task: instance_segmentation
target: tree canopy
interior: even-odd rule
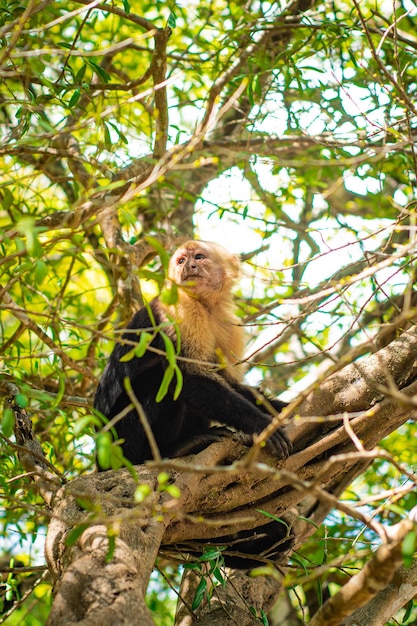
[[[219,519],[251,507],[242,487],[255,484],[251,514],[256,521],[276,510],[291,511],[301,528],[288,567],[252,579],[257,591],[246,592],[246,582],[235,580],[235,597],[242,599],[240,623],[301,624],[415,624],[416,540],[410,513],[417,504],[414,469],[417,447],[415,416],[416,219],[417,9],[413,0],[291,0],[287,2],[192,0],[182,2],[6,0],[0,1],[0,249],[0,385],[6,401],[2,419],[0,469],[2,503],[0,603],[6,624],[45,625],[52,603],[50,562],[42,557],[46,531],[75,516],[78,487],[92,499],[81,503],[92,519],[76,519],[65,546],[90,546],[90,520],[99,518],[107,544],[104,561],[129,562],[118,537],[128,517],[112,500],[130,497],[155,525],[170,500],[183,503],[184,520],[166,527],[157,547],[148,543],[149,575],[159,543],[164,546],[148,587],[147,603],[156,625],[172,624],[180,574],[168,545],[194,539],[186,519],[213,516],[200,537],[213,537],[216,513],[203,490],[193,503],[180,498],[193,487],[199,494],[202,467],[222,462],[234,450],[227,441],[199,459],[192,484],[183,465],[144,469],[134,478],[92,407],[94,391],[113,344],[136,309],[159,292],[167,295],[166,272],[169,251],[186,236],[216,241],[242,257],[242,274],[236,289],[236,309],[247,331],[247,380],[293,404],[287,422],[296,443],[294,455],[282,469],[256,463],[227,492],[231,501],[219,503]],[[195,568],[198,580],[188,592],[183,585],[175,624],[193,624],[189,614],[221,624],[231,623],[214,613],[227,578],[213,554]],[[27,463],[26,442],[13,434],[14,420],[20,410],[31,418],[37,443],[34,467]],[[39,477],[37,462],[60,484],[69,483],[70,492],[57,509]],[[366,597],[358,597],[364,581],[386,570],[392,570]],[[293,491],[283,489],[261,514],[272,481],[286,481]],[[95,446],[111,470],[105,478],[93,474]],[[231,476],[212,474],[211,488],[221,494]],[[97,493],[107,493],[107,519],[96,509]],[[267,586],[284,576],[282,593]]]

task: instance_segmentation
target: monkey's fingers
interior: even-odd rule
[[[288,457],[292,450],[292,444],[284,430],[285,429],[279,428],[269,439],[268,443],[275,456],[281,459],[284,459]]]

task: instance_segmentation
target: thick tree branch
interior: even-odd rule
[[[392,616],[396,614],[400,609],[415,598],[417,581],[417,560],[410,567],[402,566],[395,571],[389,584],[372,598],[373,599],[364,606],[356,610],[343,622],[343,626],[379,626],[388,622]]]
[[[112,546],[112,538],[105,526],[92,526],[84,531],[70,555],[71,563],[63,572],[55,591],[55,600],[47,622],[48,626],[98,626],[131,625],[133,615],[135,623],[145,626],[153,626],[153,621],[145,603],[144,598],[151,570],[156,557],[163,528],[162,523],[149,519],[145,533],[136,525],[124,530],[129,536],[129,542],[125,542],[122,537],[117,537]],[[63,549],[60,555],[54,554],[53,563],[61,556],[67,559]]]

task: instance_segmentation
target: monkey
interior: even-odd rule
[[[239,272],[239,259],[219,245],[212,242],[190,240],[178,248],[169,260],[168,278],[178,291],[177,301],[168,304],[158,296],[135,314],[113,350],[101,378],[94,398],[94,408],[113,423],[125,457],[135,466],[153,458],[152,446],[143,426],[143,416],[151,428],[161,458],[173,458],[200,451],[232,429],[244,433],[251,441],[270,424],[272,418],[269,405],[278,413],[286,406],[285,402],[267,396],[243,383],[245,369],[243,364],[244,330],[236,315],[232,289]],[[175,373],[163,397],[157,398],[168,367],[167,338],[177,351],[176,363],[182,379],[178,394]],[[285,459],[291,451],[292,446],[283,428],[278,428],[269,438],[266,445],[270,452],[280,459]],[[277,542],[277,526],[281,526],[278,530],[278,541],[286,535],[280,522],[270,522],[261,529],[270,528],[273,538],[260,533],[253,545],[251,554],[257,554]],[[131,403],[125,385],[127,378],[143,413],[142,420]],[[238,558],[230,560],[235,568],[252,565],[252,561]],[[242,535],[246,545],[255,534],[251,531]],[[138,349],[144,332],[147,342],[146,349]],[[236,538],[227,536],[222,539],[227,543]]]
[[[125,377],[130,380],[135,395],[142,407],[162,457],[184,456],[185,443],[203,441],[206,435],[210,437],[212,423],[217,422],[252,436],[260,433],[270,424],[271,416],[266,405],[258,402],[261,394],[243,383],[244,368],[242,364],[244,345],[244,330],[236,315],[231,289],[238,275],[239,265],[237,257],[215,243],[190,240],[176,250],[169,262],[168,277],[179,289],[178,300],[173,304],[165,304],[157,297],[136,313],[122,336],[122,342],[116,344],[98,386],[94,401],[94,408],[111,421],[131,404],[124,386]],[[136,411],[132,409],[119,420],[115,419],[115,429],[122,442],[123,455],[133,464],[140,464],[152,458],[151,447]],[[172,386],[160,402],[155,401],[167,366],[164,338],[158,330],[164,332],[176,347],[180,341],[180,357],[178,364],[183,376],[182,388],[178,398],[174,401]],[[283,459],[288,456],[291,446],[284,429],[280,428],[268,440],[267,445],[271,453]],[[124,359],[132,349],[132,342],[139,342],[142,332],[153,333],[153,338],[148,350],[139,358]],[[287,404],[282,401],[268,398],[268,402],[278,413]]]

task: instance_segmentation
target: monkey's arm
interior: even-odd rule
[[[220,422],[251,435],[259,434],[270,424],[271,418],[247,398],[237,391],[217,380],[199,375],[191,374],[185,376],[180,398],[195,414],[199,414],[206,419]],[[292,446],[283,429],[279,428],[271,436],[267,442],[272,452],[280,458],[286,458],[290,453]]]
[[[264,392],[257,388],[254,388],[250,386],[238,383],[232,383],[232,388],[236,391],[250,402],[254,404],[264,413],[271,415],[267,405],[269,404],[278,412],[280,412],[289,404],[276,398],[272,398]],[[267,401],[265,403],[261,402],[263,398]]]

